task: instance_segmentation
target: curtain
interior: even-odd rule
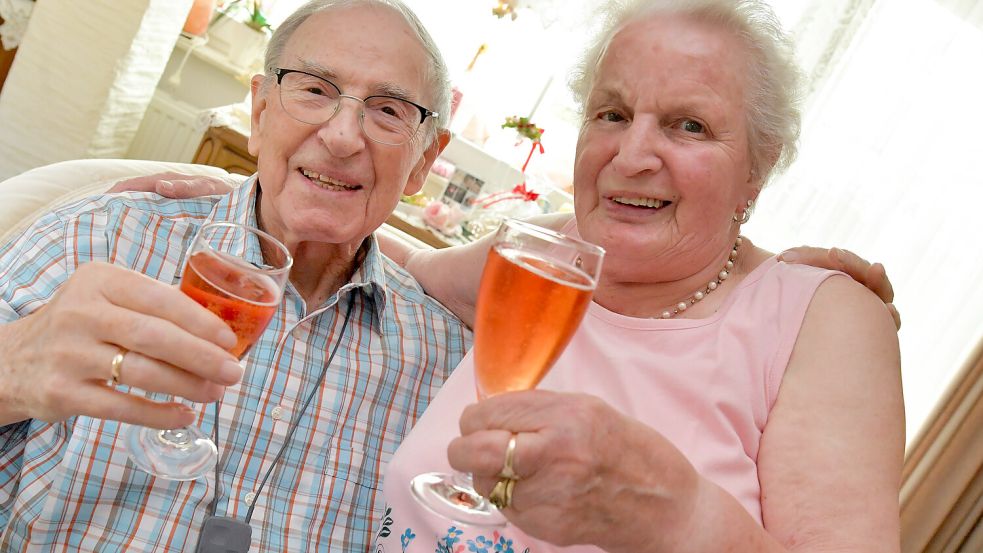
[[[920,438],[910,449],[905,465],[901,495],[902,541],[904,553],[978,553],[983,550],[983,527],[980,522],[983,511],[983,440],[980,435],[983,420],[983,343],[981,343],[940,402]]]
[[[905,553],[977,553],[983,550],[983,439],[983,289],[983,247],[977,241],[983,203],[983,137],[983,3],[972,0],[832,0],[813,2],[801,9],[795,28],[801,61],[810,78],[799,161],[764,193],[747,232],[760,244],[778,249],[800,243],[844,246],[887,265],[904,323],[900,333],[908,444],[901,494],[902,546]]]
[[[758,244],[776,249],[802,243],[847,247],[871,259],[886,263],[904,323],[900,333],[909,448],[935,404],[983,333],[983,248],[977,238],[983,204],[983,138],[983,3],[970,0],[837,0],[816,2],[804,11],[797,29],[812,92],[808,99],[799,158],[790,171],[764,190],[747,232]]]

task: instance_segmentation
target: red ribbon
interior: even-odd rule
[[[519,195],[524,199],[528,201],[534,201],[538,199],[539,195],[538,193],[526,188],[525,183],[524,182],[512,188],[512,192]]]
[[[496,203],[507,200],[521,199],[525,201],[535,201],[539,198],[540,194],[526,187],[526,183],[522,182],[514,187],[510,192],[500,192],[492,194],[474,203],[482,208],[486,208]],[[541,141],[537,140],[532,143],[531,149],[522,167],[523,177],[533,155],[538,147],[539,153],[544,153],[544,149]]]
[[[532,156],[535,152],[538,147],[540,153],[542,154],[544,153],[544,149],[541,141],[537,140],[537,141],[532,142],[532,146],[530,151],[522,167],[522,173],[524,174],[530,161]]]

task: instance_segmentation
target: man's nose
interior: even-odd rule
[[[361,124],[362,111],[363,107],[360,100],[343,95],[339,100],[339,104],[333,115],[318,128],[318,136],[334,157],[348,157],[365,148],[365,138]],[[345,98],[351,98],[350,102],[344,102]]]
[[[613,165],[620,175],[628,177],[637,175],[648,171],[656,172],[662,169],[663,165],[662,153],[667,138],[664,133],[661,124],[656,118],[635,118],[622,134],[619,144],[618,152],[613,159]]]

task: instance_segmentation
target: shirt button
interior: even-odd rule
[[[255,493],[249,492],[244,497],[244,501],[247,505],[251,506],[253,503],[255,499]]]
[[[272,408],[271,412],[271,416],[273,420],[277,421],[281,420],[284,416],[284,409],[279,405]]]

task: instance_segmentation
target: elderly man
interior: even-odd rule
[[[266,57],[266,74],[253,77],[251,153],[258,157],[259,172],[229,196],[172,201],[147,194],[101,197],[69,206],[45,217],[0,252],[0,444],[0,551],[191,551],[235,551],[251,545],[251,551],[365,551],[370,545],[374,512],[381,509],[380,470],[470,344],[469,330],[381,254],[372,236],[403,195],[419,191],[435,158],[447,143],[448,92],[446,67],[424,27],[398,0],[315,0],[296,11],[273,35]],[[242,369],[227,351],[236,338],[220,320],[177,290],[183,254],[198,229],[207,221],[232,221],[262,228],[286,245],[295,261],[283,302]],[[220,427],[218,476],[183,483],[154,477],[128,464],[118,421],[167,429],[196,422],[207,434]],[[215,516],[223,522],[217,533],[199,543],[203,520]],[[152,401],[168,393],[202,403],[192,407],[173,401]],[[341,346],[320,384],[316,378],[336,343]],[[114,357],[120,386],[107,385]],[[306,411],[303,400],[317,390]]]

